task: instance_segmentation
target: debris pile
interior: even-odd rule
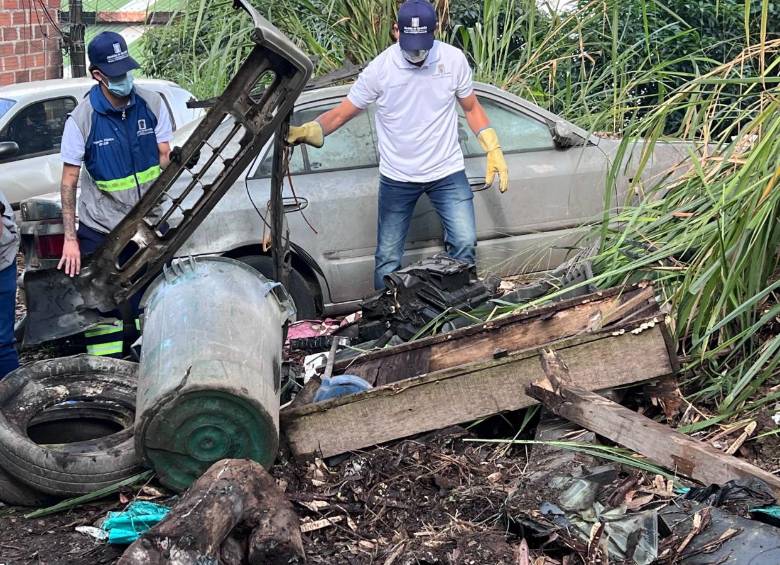
[[[46,365],[28,365],[0,384],[2,405],[39,394],[46,397],[30,414],[61,411],[112,390],[124,390],[125,407],[135,419],[136,394],[140,407],[180,402],[192,392],[220,390],[218,400],[205,400],[183,427],[153,449],[177,456],[146,457],[162,484],[184,492],[179,499],[155,495],[165,508],[140,528],[125,528],[113,538],[130,544],[119,563],[265,562],[356,563],[590,563],[707,563],[699,557],[716,555],[724,562],[749,549],[748,537],[772,552],[780,543],[773,521],[779,521],[780,479],[734,456],[722,453],[621,404],[619,388],[635,385],[638,395],[661,396],[661,406],[672,413],[679,401],[674,375],[679,367],[652,287],[641,285],[570,298],[537,309],[346,357],[337,355],[349,340],[331,335],[325,363],[288,405],[280,409],[283,307],[271,287],[260,293],[273,308],[249,325],[269,323],[278,330],[266,349],[249,351],[276,367],[264,386],[275,395],[267,413],[279,410],[280,459],[266,470],[251,450],[256,434],[214,425],[216,412],[229,420],[246,418],[224,406],[224,396],[251,396],[251,387],[236,376],[230,356],[248,347],[229,347],[252,337],[250,330],[219,347],[199,343],[200,327],[219,325],[206,307],[187,315],[192,324],[177,336],[191,361],[181,363],[165,348],[167,331],[155,325],[155,312],[167,310],[200,272],[197,261],[168,274],[151,293],[140,374],[147,384],[135,389],[135,364],[101,359],[127,370],[122,389],[109,382],[96,394],[84,382],[60,383],[70,363],[96,362],[84,357],[56,361],[61,370],[38,375]],[[488,431],[498,413],[508,421],[524,420],[512,440],[504,433],[483,439],[458,425],[474,422],[477,430]],[[76,523],[77,535],[111,541],[102,512],[99,518]],[[14,472],[5,453],[0,462],[10,479],[44,494],[64,496]],[[97,493],[30,516],[58,511],[117,491],[105,480]],[[125,485],[150,477],[136,474],[141,463],[132,450],[133,462],[120,477]],[[133,446],[132,429],[127,426],[98,440],[110,446],[122,437]],[[231,260],[215,259],[208,264],[227,276],[235,266]],[[287,372],[302,371],[302,358],[290,356]],[[241,299],[243,316],[253,316],[248,299]],[[355,324],[327,323],[329,333]],[[144,450],[148,450],[150,427],[143,424]],[[64,449],[59,446],[41,446],[28,439],[38,449]],[[249,459],[230,458],[233,453],[248,453]],[[213,362],[195,363],[205,353]],[[53,386],[35,386],[49,377]],[[250,358],[236,366],[254,366]],[[262,365],[249,372],[264,375]],[[232,285],[240,292],[249,284]]]
[[[474,267],[442,254],[421,261],[385,276],[386,289],[362,302],[362,319],[359,325],[358,341],[382,340],[386,344],[394,335],[407,342],[449,312],[461,313],[441,322],[441,328],[444,332],[471,325],[474,321],[462,315],[497,296],[500,279],[492,276],[482,280],[477,277]]]

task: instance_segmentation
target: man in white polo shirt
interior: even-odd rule
[[[486,182],[489,187],[498,175],[500,192],[506,192],[508,185],[508,170],[497,136],[473,90],[471,70],[463,52],[457,48],[433,39],[437,22],[434,7],[426,0],[408,0],[400,7],[398,17],[399,41],[370,62],[341,104],[300,127],[291,127],[287,141],[291,144],[305,143],[320,148],[326,136],[336,130],[371,104],[376,104],[376,125],[380,158],[379,215],[374,279],[375,289],[384,288],[383,277],[401,267],[405,241],[416,202],[423,193],[427,194],[443,224],[445,248],[450,256],[473,265],[475,261],[476,233],[472,191],[465,174],[464,158],[459,144],[456,102],[463,108],[467,122],[487,154]]]

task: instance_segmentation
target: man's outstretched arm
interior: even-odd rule
[[[481,147],[485,150],[487,159],[486,176],[486,186],[491,186],[497,176],[499,179],[499,189],[502,194],[508,189],[509,181],[508,168],[496,132],[490,125],[489,118],[474,92],[463,98],[458,99],[463,110],[468,124],[477,137]]]
[[[363,111],[345,98],[339,105],[323,113],[314,121],[308,122],[300,126],[290,126],[287,139],[287,143],[291,145],[296,145],[303,143],[316,147],[322,147],[324,143],[324,137],[332,133]]]

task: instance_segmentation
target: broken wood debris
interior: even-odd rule
[[[326,457],[360,449],[407,436],[530,406],[536,401],[525,393],[525,386],[544,375],[538,363],[539,348],[510,354],[500,358],[463,364],[407,379],[370,390],[366,392],[281,411],[280,424],[292,453],[297,456],[316,454]],[[667,346],[668,335],[663,322],[648,323],[646,318],[624,326],[628,330],[617,334],[611,330],[589,333],[555,342],[555,346],[569,364],[573,380],[586,389],[596,390],[644,381],[672,374],[677,364]],[[631,330],[644,324],[648,329],[636,333]],[[631,355],[632,351],[643,351],[642,357]]]
[[[369,353],[337,363],[334,372],[360,376],[376,387],[415,376],[478,361],[490,361],[497,357],[541,346],[548,342],[602,330],[623,328],[639,319],[646,320],[662,316],[651,286],[638,286],[630,289],[617,288],[555,303],[473,326]]]
[[[531,383],[527,389],[528,394],[539,401],[552,412],[586,428],[642,455],[656,463],[704,484],[721,484],[738,478],[758,478],[767,483],[776,496],[780,496],[780,478],[736,457],[722,453],[707,445],[609,400],[598,394],[589,391],[581,385],[562,352],[547,350],[542,352],[542,366],[546,377]]]
[[[174,565],[189,565],[193,563],[246,562],[274,564],[304,562],[304,553],[299,520],[291,504],[277,487],[274,480],[261,465],[253,461],[238,459],[226,459],[213,464],[189,489],[161,522],[145,533],[129,547],[119,561],[119,565],[145,565],[159,563]],[[239,532],[247,532],[239,538]]]
[[[314,521],[305,522],[301,523],[300,527],[301,533],[306,533],[310,532],[331,526],[339,522],[343,521],[344,517],[342,516],[336,516],[332,518],[325,518]]]

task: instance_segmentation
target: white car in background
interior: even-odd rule
[[[68,115],[96,82],[89,78],[77,78],[27,82],[0,88],[0,189],[15,208],[26,198],[59,191],[62,167],[59,155],[60,145],[64,123]],[[136,79],[135,84],[157,92],[161,95],[171,115],[174,130],[203,114],[203,109],[189,109],[186,104],[193,97],[191,93],[170,81],[146,79]]]

